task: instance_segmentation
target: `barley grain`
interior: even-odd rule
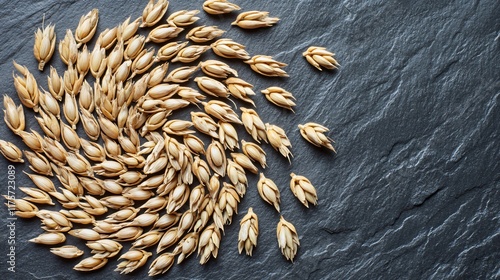
[[[266,124],[266,133],[270,143],[273,147],[275,149],[278,151],[286,158],[291,162],[290,156],[294,157],[293,156],[290,151],[289,148],[292,146],[284,130],[281,128],[275,125],[270,124]]]
[[[73,65],[76,63],[78,52],[78,46],[73,34],[71,30],[67,28],[65,36],[63,40],[59,42],[59,54],[61,59],[65,64],[69,66],[70,64]]]
[[[303,55],[309,63],[322,72],[322,67],[326,68],[331,70],[336,69],[340,66],[333,56],[336,55],[335,54],[327,50],[323,47],[311,46],[303,53]]]
[[[231,75],[237,77],[238,75],[237,71],[230,67],[230,66],[223,62],[215,60],[207,60],[200,63],[201,68],[203,72],[209,76],[216,78],[226,79],[227,78]]]
[[[16,106],[13,100],[8,96],[4,95],[3,99],[4,111],[4,120],[6,124],[14,133],[18,134],[25,129],[25,118],[24,111],[22,105]]]
[[[184,29],[176,26],[174,25],[166,24],[162,24],[151,30],[146,39],[145,42],[163,43],[177,37],[179,33],[181,33]]]
[[[198,255],[200,255],[200,264],[205,264],[210,258],[212,256],[217,259],[218,251],[220,246],[221,236],[220,229],[213,224],[211,224],[203,230],[204,231],[200,234],[198,246]]]
[[[232,58],[248,60],[250,57],[248,53],[245,49],[245,46],[241,44],[235,42],[231,39],[219,39],[219,40],[215,42],[210,45],[215,54],[222,57],[227,58]]]
[[[265,124],[263,122],[260,117],[255,110],[242,107],[239,108],[242,112],[241,118],[244,126],[247,132],[251,135],[253,139],[259,143],[260,143],[260,139],[267,143],[268,141]]]
[[[159,274],[163,274],[169,270],[172,266],[174,264],[175,258],[175,254],[169,253],[170,252],[159,255],[152,263],[151,263],[149,272],[148,273],[149,276],[155,276]]]
[[[231,25],[236,25],[244,29],[253,29],[272,26],[279,21],[279,18],[273,17],[269,17],[269,12],[261,11],[248,11],[239,14],[237,18]]]
[[[253,101],[249,96],[253,96],[256,93],[252,90],[253,86],[247,82],[239,78],[234,77],[230,77],[224,81],[226,85],[232,96],[249,103],[253,105],[255,108],[255,104]]]
[[[48,194],[44,191],[40,189],[35,188],[19,187],[19,189],[23,192],[29,196],[22,198],[23,200],[34,203],[39,204],[55,205],[54,204],[52,200]]]
[[[260,173],[260,177],[258,182],[257,185],[259,193],[262,199],[268,203],[274,206],[277,211],[280,212],[280,192],[278,188],[274,182],[270,179],[265,177],[263,173]]]
[[[153,26],[161,20],[167,9],[169,5],[169,1],[165,0],[159,0],[155,2],[154,0],[150,0],[144,9],[142,15],[142,22],[140,26],[141,27],[149,27]]]
[[[206,0],[203,4],[203,10],[208,13],[213,15],[226,14],[236,10],[240,10],[241,8],[235,4],[228,2],[230,1],[224,0]]]
[[[245,140],[241,140],[243,153],[253,161],[258,162],[264,169],[267,165],[266,160],[266,154],[264,150],[258,145],[254,143],[250,142],[246,142]]]
[[[2,140],[0,140],[0,153],[8,160],[12,162],[16,162],[23,163],[24,161],[22,157],[22,153],[20,149],[15,145],[13,143]]]
[[[79,271],[92,271],[97,270],[101,268],[107,264],[108,260],[107,258],[102,258],[88,257],[79,262],[77,265],[75,265],[73,269]]]
[[[255,55],[249,60],[243,61],[247,64],[249,64],[252,70],[262,75],[272,77],[288,77],[288,75],[282,68],[288,65],[285,63],[274,60],[271,56],[261,55]]]
[[[38,62],[38,70],[43,71],[45,65],[51,58],[54,52],[55,48],[56,37],[55,30],[55,26],[49,24],[47,27],[38,28],[35,34],[34,55]]]
[[[63,258],[69,259],[76,258],[82,255],[83,255],[84,252],[76,247],[77,246],[70,245],[66,245],[64,246],[55,248],[51,248],[50,251],[54,254]]]
[[[31,242],[48,245],[54,245],[62,243],[67,239],[63,233],[42,233],[44,234],[40,234],[38,237],[28,240]]]
[[[98,9],[94,9],[82,17],[81,18],[75,32],[75,37],[76,43],[77,41],[79,45],[84,44],[90,41],[94,35],[96,31],[99,18],[98,13]]]
[[[240,229],[238,237],[238,250],[241,255],[244,248],[247,255],[252,256],[253,248],[257,246],[257,239],[259,234],[258,221],[258,217],[253,211],[252,207],[250,207],[247,213],[240,222]]]
[[[188,26],[194,24],[200,18],[195,16],[201,11],[197,10],[181,10],[171,14],[167,19],[167,21],[170,25],[175,26]]]
[[[295,99],[291,93],[279,87],[277,87],[273,86],[261,91],[270,102],[280,107],[290,110],[294,112],[292,107],[296,105],[294,101]]]
[[[210,46],[198,45],[192,45],[181,49],[177,54],[171,61],[174,62],[190,63],[198,59],[204,53],[211,48]]]
[[[203,43],[208,42],[223,35],[225,31],[220,29],[216,26],[206,26],[205,25],[201,26],[195,27],[190,30],[186,36],[186,39],[188,39],[196,43]]]
[[[292,262],[297,252],[297,249],[300,244],[299,240],[298,235],[294,226],[289,222],[288,222],[281,216],[279,222],[277,226],[277,236],[279,248],[280,248],[282,253],[286,258],[287,260],[291,260]]]
[[[331,142],[335,142],[324,134],[324,133],[329,131],[329,129],[317,123],[310,122],[305,124],[299,124],[298,127],[303,138],[312,144],[318,147],[325,147],[335,152],[336,152],[335,148],[332,146]]]
[[[162,61],[167,61],[171,59],[176,56],[178,52],[188,44],[188,42],[171,42],[167,44],[166,44],[159,49],[155,58],[155,62]]]

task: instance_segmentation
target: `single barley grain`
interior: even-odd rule
[[[279,222],[277,226],[277,236],[279,248],[280,248],[282,253],[286,258],[287,260],[291,260],[292,262],[297,252],[298,247],[300,244],[297,232],[295,228],[291,223],[287,221],[281,216]]]
[[[309,63],[322,72],[322,67],[332,70],[337,69],[340,65],[333,56],[336,54],[330,52],[323,47],[311,46],[303,53],[303,55]]]
[[[41,71],[43,71],[45,65],[51,58],[54,52],[55,48],[56,39],[55,26],[49,24],[47,27],[38,28],[35,34],[34,53],[35,57],[39,63],[37,68]]]
[[[260,173],[260,178],[257,184],[258,190],[260,195],[263,200],[270,204],[274,206],[277,211],[280,212],[280,192],[278,188],[274,182],[270,179],[265,177],[263,173]]]
[[[331,142],[335,142],[324,134],[324,133],[329,131],[329,129],[317,123],[310,122],[305,124],[299,124],[298,127],[303,138],[312,144],[318,147],[325,147],[335,152],[336,152],[335,148],[332,146]]]
[[[253,29],[272,26],[279,21],[279,18],[273,17],[269,17],[269,12],[261,11],[248,11],[239,14],[236,20],[230,24],[236,25],[244,29]]]
[[[241,8],[235,4],[228,2],[230,1],[224,0],[206,0],[203,4],[203,10],[208,13],[213,15],[226,14],[236,10],[240,10]]]
[[[259,234],[258,221],[258,217],[253,211],[252,207],[250,207],[246,215],[241,219],[240,224],[240,228],[238,238],[238,250],[241,255],[244,248],[247,255],[252,256],[253,248],[257,246],[257,239]]]

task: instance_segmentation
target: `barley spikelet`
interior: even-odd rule
[[[288,222],[281,216],[279,222],[277,226],[277,236],[279,248],[280,248],[282,253],[286,258],[287,260],[291,260],[292,262],[297,252],[298,247],[300,244],[299,240],[298,235],[294,226],[289,222]]]
[[[333,57],[335,54],[325,49],[327,48],[322,47],[310,46],[303,54],[303,55],[309,63],[322,72],[322,67],[330,70],[337,69],[340,65]]]
[[[290,187],[293,193],[305,207],[309,208],[309,203],[314,204],[312,205],[317,205],[317,197],[316,190],[310,181],[310,180],[303,176],[292,173],[289,175],[291,176]]]
[[[51,58],[54,52],[56,40],[55,27],[54,25],[49,25],[42,28],[38,28],[35,34],[34,55],[38,62],[39,62],[38,67],[39,71],[43,71],[45,65]]]
[[[244,29],[253,29],[272,26],[279,21],[279,18],[269,17],[269,12],[261,11],[248,11],[239,14],[236,20],[230,24],[236,25]]]
[[[257,246],[257,239],[259,234],[258,223],[258,217],[253,211],[252,207],[250,207],[247,213],[240,222],[240,228],[238,238],[238,250],[241,255],[244,248],[247,255],[252,256],[253,248]]]
[[[332,146],[331,142],[335,142],[324,134],[324,133],[329,131],[329,129],[319,124],[310,122],[305,124],[299,124],[298,127],[303,138],[312,144],[318,147],[325,147],[335,152],[336,152],[335,148]]]
[[[228,2],[230,1],[224,0],[206,0],[203,4],[203,10],[208,13],[213,15],[226,14],[236,10],[240,10],[241,8],[235,4]]]

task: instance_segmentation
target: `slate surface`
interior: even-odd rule
[[[259,113],[265,120],[285,128],[293,144],[294,159],[291,165],[266,145],[269,167],[264,172],[278,184],[282,193],[282,214],[297,227],[301,244],[295,263],[287,262],[277,248],[275,230],[280,215],[259,198],[256,189],[257,176],[251,175],[248,193],[240,205],[240,213],[226,229],[218,258],[201,267],[193,256],[181,265],[175,265],[164,277],[175,279],[487,279],[500,278],[500,177],[499,173],[500,67],[500,3],[496,1],[331,1],[233,1],[246,10],[266,10],[282,19],[274,28],[246,31],[229,25],[236,15],[208,16],[202,12],[199,24],[216,25],[229,31],[224,35],[246,45],[250,54],[267,54],[287,63],[288,79],[266,79],[252,72],[242,63],[231,63],[244,79],[255,85],[257,92],[274,84],[292,91],[299,102],[295,114],[273,107],[259,92],[255,99]],[[127,16],[138,17],[146,1],[4,1],[0,2],[0,83],[1,93],[10,95],[18,102],[12,82],[12,59],[29,67],[41,86],[46,88],[45,73],[38,73],[32,53],[33,34],[45,13],[45,22],[56,24],[58,40],[62,39],[66,28],[75,28],[81,15],[96,7],[101,11],[98,32],[122,22]],[[38,220],[15,220],[16,253],[15,274],[8,271],[8,214],[5,207],[0,207],[1,226],[0,257],[2,279],[143,279],[148,269],[143,268],[126,277],[112,271],[117,263],[115,258],[101,271],[86,274],[73,271],[72,266],[78,261],[65,261],[51,254],[47,247],[26,242],[41,233]],[[251,205],[259,216],[260,228],[259,244],[252,258],[237,254],[238,221]],[[322,123],[331,128],[330,136],[336,140],[337,155],[312,147],[301,138],[296,126],[307,121]],[[319,205],[305,210],[287,188],[291,171],[309,177],[318,190]],[[302,58],[301,53],[310,45],[325,46],[335,52],[342,66],[339,72],[317,71]],[[168,13],[183,9],[201,9],[201,1],[171,1]],[[16,186],[29,186],[30,182],[22,172],[28,165],[16,165]],[[6,194],[7,161],[1,159],[2,194]],[[23,145],[3,124],[0,137]],[[27,112],[28,127],[39,128],[32,114]],[[51,61],[61,72],[62,62],[57,57]],[[78,244],[83,250],[84,244],[69,236],[68,242]],[[18,189],[15,195],[23,197]]]

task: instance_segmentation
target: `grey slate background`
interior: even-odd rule
[[[249,32],[229,25],[237,15],[209,16],[201,11],[199,24],[216,25],[228,31],[225,36],[245,45],[251,54],[267,54],[287,63],[288,79],[271,79],[258,76],[242,63],[232,63],[242,78],[255,85],[257,109],[264,120],[282,126],[292,141],[294,158],[291,165],[267,145],[269,167],[264,172],[277,183],[282,193],[282,215],[296,226],[301,244],[294,264],[285,260],[277,246],[275,230],[280,215],[258,197],[256,189],[257,176],[251,175],[249,189],[239,208],[240,213],[226,229],[218,258],[201,267],[193,255],[181,265],[175,265],[164,277],[175,279],[489,279],[500,278],[500,176],[499,172],[500,88],[500,2],[496,1],[318,1],[235,1],[244,10],[266,10],[282,19],[275,27]],[[66,28],[76,29],[79,17],[93,8],[101,10],[98,33],[123,21],[129,16],[139,17],[146,1],[4,1],[0,3],[0,90],[18,101],[12,82],[12,59],[29,67],[41,86],[46,88],[46,71],[39,74],[32,54],[33,34],[45,13],[45,23],[55,23],[59,42]],[[0,258],[1,279],[133,279],[146,277],[148,271],[145,267],[130,275],[121,276],[113,270],[117,262],[115,257],[103,270],[92,273],[77,273],[71,269],[79,261],[63,260],[51,254],[48,247],[26,242],[42,232],[37,219],[16,221],[16,274],[7,271],[7,210],[0,206],[1,227]],[[237,234],[241,217],[251,205],[259,217],[260,234],[258,246],[252,258],[237,254]],[[296,125],[314,120],[331,128],[330,136],[336,140],[337,155],[312,147],[301,138]],[[318,190],[319,205],[305,210],[287,188],[291,171],[309,177]],[[342,66],[339,71],[317,71],[302,58],[301,53],[311,45],[324,46],[335,52]],[[298,100],[295,114],[272,106],[258,91],[274,84],[290,90]],[[183,9],[201,9],[202,1],[173,1],[167,13]],[[15,164],[17,186],[29,186],[30,182],[22,172],[28,166]],[[1,139],[13,141],[26,148],[3,124],[0,129]],[[3,158],[0,162],[1,181],[5,183],[8,163]],[[39,128],[31,113],[26,111],[29,127]],[[56,55],[51,62],[61,71],[63,65]],[[83,243],[69,236],[68,242],[78,244],[83,249]],[[202,59],[210,58],[213,54],[205,54]]]

